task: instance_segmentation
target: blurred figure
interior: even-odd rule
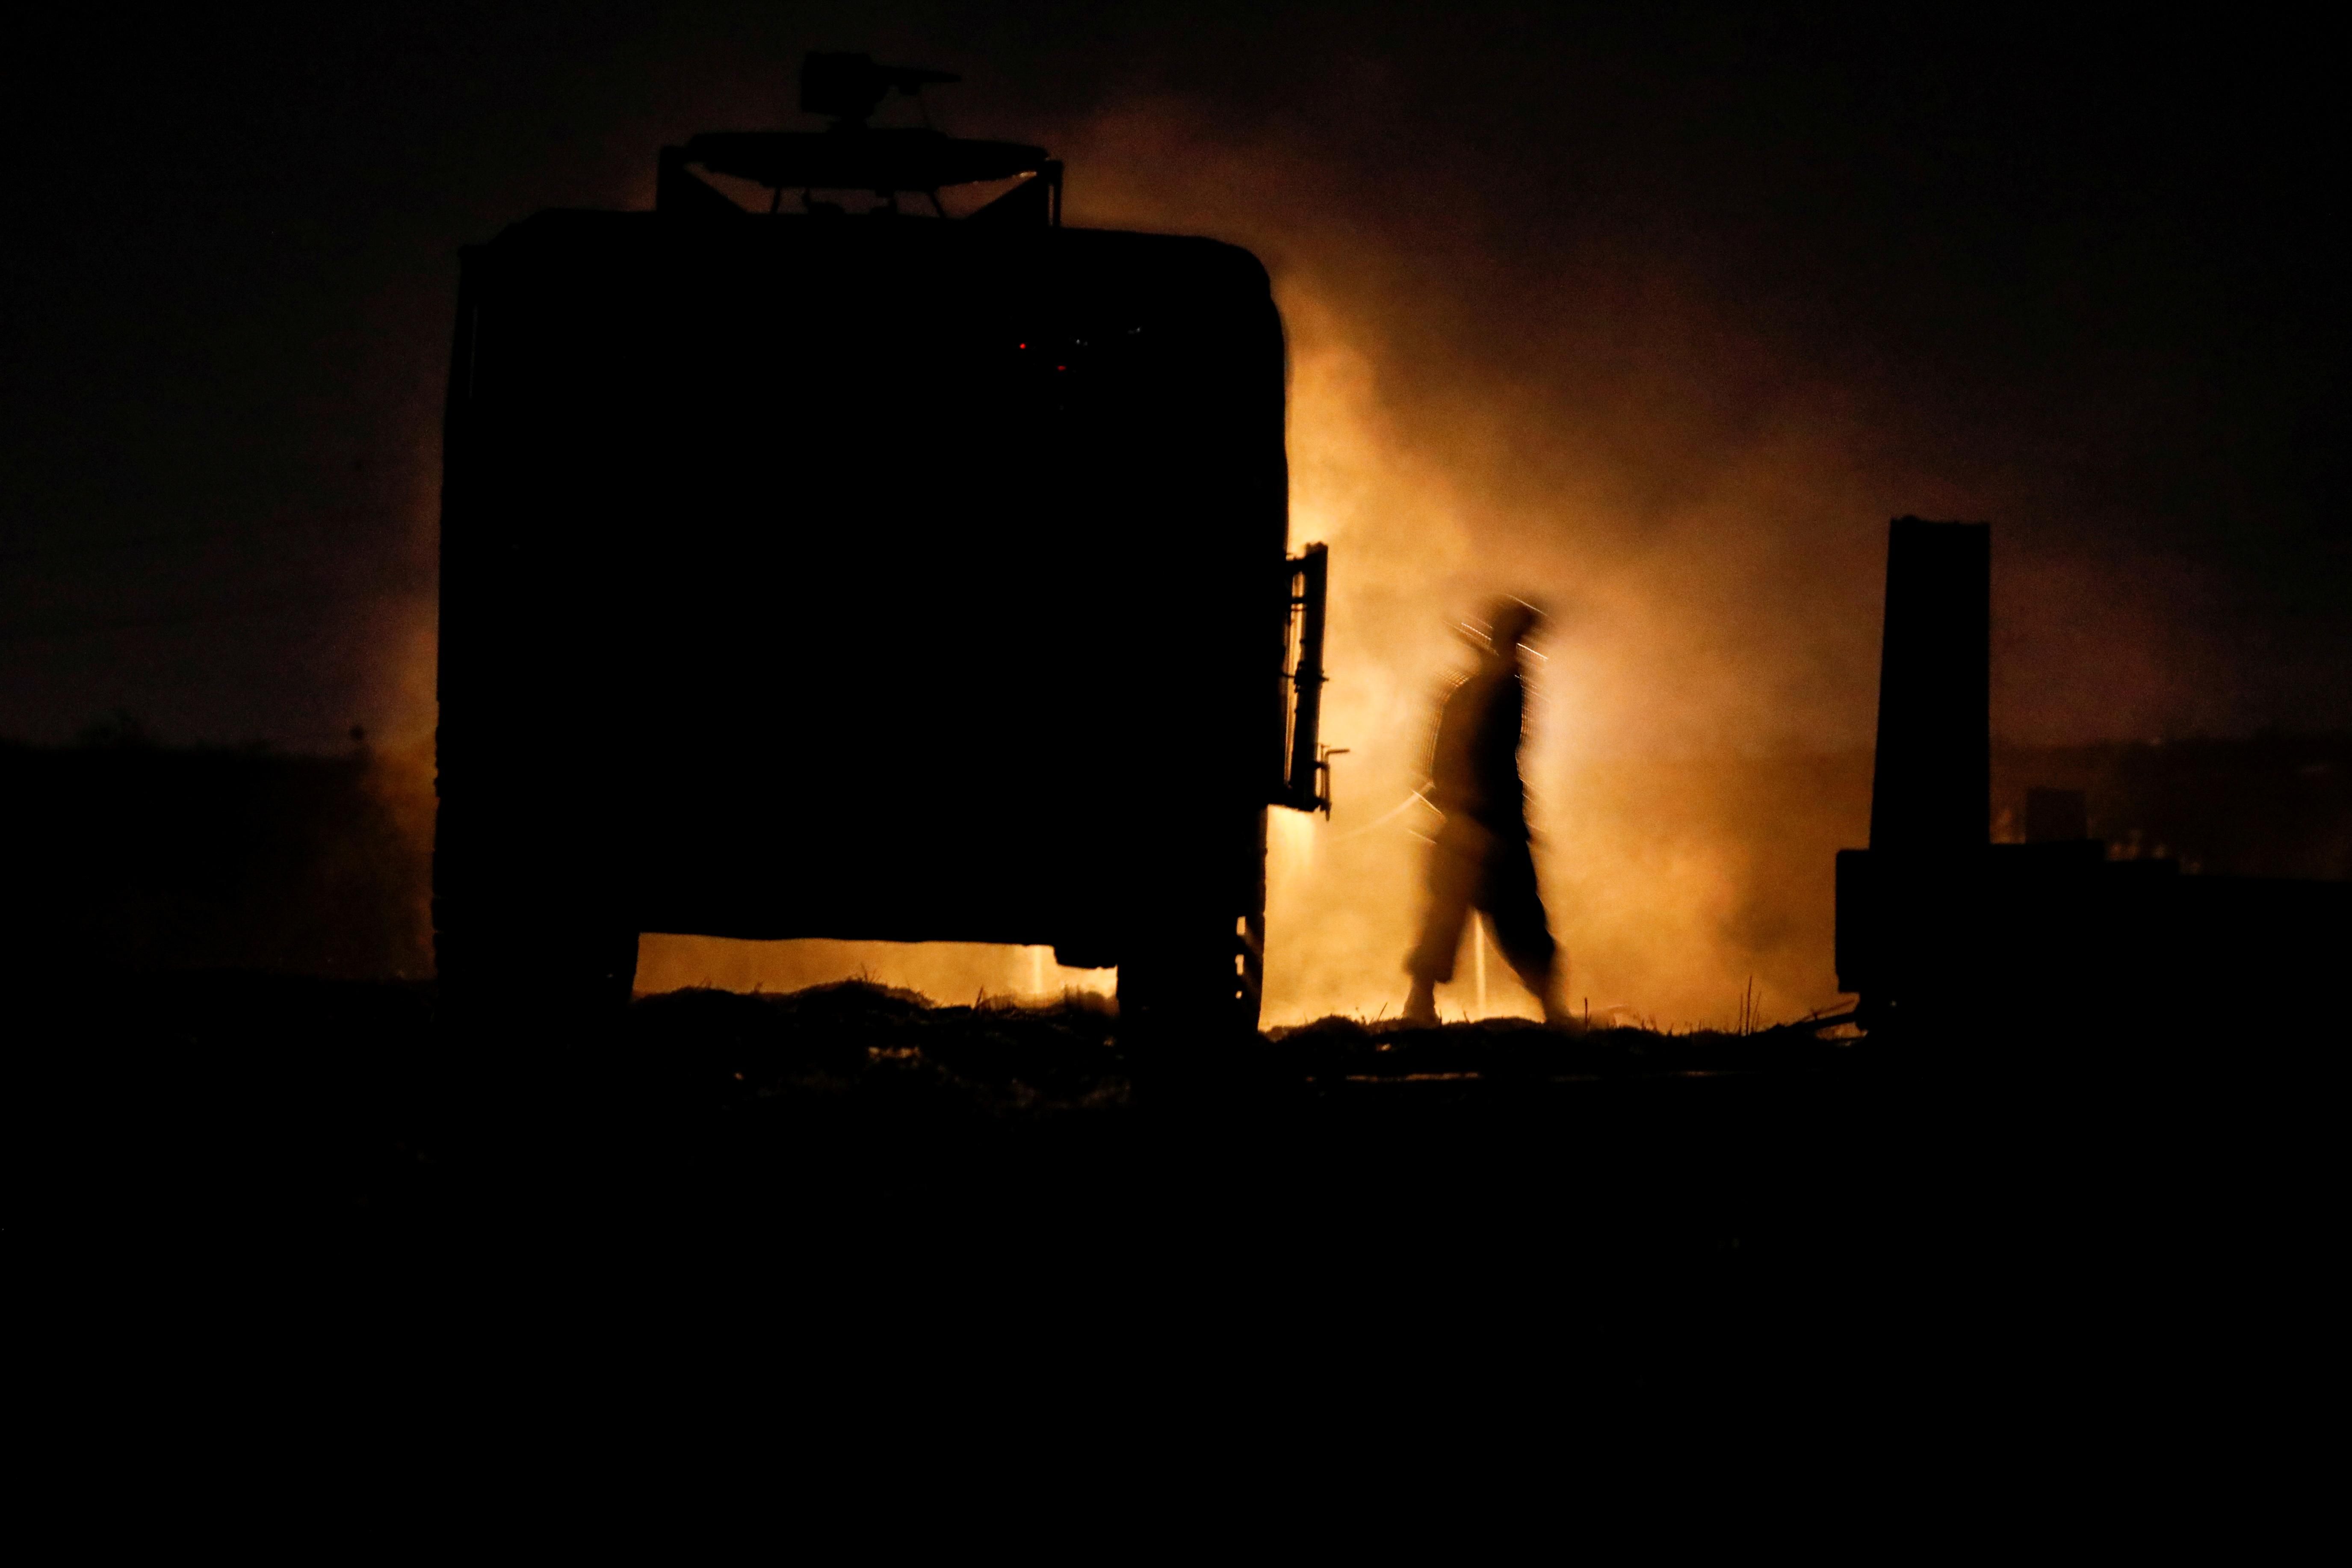
[[[1421,938],[1405,965],[1412,982],[1403,1017],[1411,1024],[1435,1025],[1434,987],[1451,981],[1466,921],[1474,910],[1486,915],[1493,940],[1521,981],[1541,1002],[1546,1023],[1566,1027],[1574,1024],[1564,1004],[1565,968],[1549,928],[1533,864],[1518,758],[1524,721],[1525,687],[1520,650],[1540,637],[1546,619],[1537,607],[1515,597],[1496,604],[1477,668],[1447,699],[1439,722],[1427,797],[1446,818],[1429,856],[1428,904]]]

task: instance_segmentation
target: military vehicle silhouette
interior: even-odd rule
[[[653,212],[545,211],[464,252],[444,452],[435,925],[445,1001],[456,1009],[625,998],[640,932],[1052,944],[1063,963],[1118,967],[1122,1013],[1194,1023],[1255,1023],[1263,954],[1266,808],[1328,809],[1328,765],[1318,742],[1326,552],[1287,553],[1284,332],[1263,268],[1247,251],[1209,239],[1063,227],[1060,166],[1038,148],[866,123],[884,96],[942,76],[817,55],[803,72],[803,106],[835,119],[826,131],[704,134],[662,153]],[[988,182],[1003,193],[956,219],[940,193]],[[722,193],[763,187],[764,213]]]

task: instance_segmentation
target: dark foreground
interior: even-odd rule
[[[606,1039],[456,1041],[437,1029],[428,987],[214,975],[115,981],[47,1020],[45,1049],[18,1057],[28,1165],[16,1223],[79,1227],[122,1252],[199,1243],[214,1258],[361,1260],[378,1290],[432,1278],[569,1279],[564,1312],[724,1300],[781,1333],[917,1335],[1021,1358],[1110,1356],[1128,1367],[1244,1353],[1347,1377],[1386,1358],[1500,1386],[1671,1391],[1711,1398],[1877,1400],[2027,1377],[2053,1396],[2179,1406],[2278,1376],[2294,1321],[2317,1310],[2327,1170],[2308,1097],[2277,1074],[2176,1061],[2068,1071],[2083,1042],[2031,1036],[1967,1053],[1802,1034],[1556,1037],[1520,1024],[1385,1032],[1335,1019],[1234,1048],[1136,1060],[1106,1012],[944,1007],[855,984],[768,998],[692,992],[642,999]]]
[[[1487,1209],[1538,1204],[1579,1231],[1628,1207],[1667,1220],[1660,1244],[1711,1249],[1782,1235],[1784,1182],[1812,1180],[1824,1137],[1851,1149],[1855,1093],[1876,1083],[1865,1047],[1791,1030],[1745,1036],[1609,1029],[1568,1038],[1515,1020],[1414,1031],[1333,1018],[1238,1045],[1177,1041],[1138,1058],[1107,1005],[935,1006],[914,994],[852,982],[775,996],[690,991],[642,998],[606,1037],[454,1038],[438,1025],[430,986],[201,973],[114,979],[58,1027],[75,1045],[74,1085],[163,1163],[114,1169],[124,1215],[236,1228],[293,1218],[353,1230],[463,1228],[494,1211],[554,1226],[664,1224],[710,1213],[752,1227],[806,1225],[820,1203],[961,1206],[1014,1194],[1050,1212],[1105,1211],[1173,1186],[1295,1213],[1299,1223],[1388,1223],[1444,1198]]]

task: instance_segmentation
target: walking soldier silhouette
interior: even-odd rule
[[[1518,756],[1524,727],[1525,681],[1520,654],[1545,628],[1542,611],[1520,599],[1499,601],[1477,668],[1450,694],[1441,712],[1427,796],[1446,819],[1429,854],[1426,909],[1420,939],[1406,963],[1412,984],[1403,1015],[1408,1023],[1435,1024],[1434,987],[1452,980],[1464,930],[1474,910],[1485,914],[1494,941],[1523,984],[1540,1000],[1546,1022],[1565,1026],[1571,1021],[1564,1002],[1566,965],[1548,925],[1532,857]]]

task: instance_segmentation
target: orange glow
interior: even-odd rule
[[[1333,557],[1324,738],[1344,748],[1331,820],[1272,813],[1265,1022],[1395,1010],[1418,903],[1427,809],[1415,804],[1438,698],[1465,660],[1456,624],[1498,593],[1522,593],[1553,605],[1558,624],[1532,679],[1528,767],[1546,896],[1570,963],[1570,1006],[1662,1025],[1729,1024],[1751,976],[1767,1020],[1831,1005],[1831,852],[1864,838],[1883,525],[1895,510],[1968,515],[1975,497],[1924,476],[1872,467],[1869,426],[1838,388],[1812,385],[1670,280],[1587,254],[1527,297],[1549,302],[1507,342],[1474,330],[1462,305],[1487,282],[1464,276],[1449,298],[1407,234],[1334,205],[1321,174],[1276,144],[1234,144],[1181,104],[1142,104],[1045,138],[1086,174],[1073,187],[1073,224],[1207,234],[1251,247],[1268,265],[1290,336],[1291,545],[1327,541]],[[950,1001],[1109,989],[1108,973],[1059,970],[1045,950],[824,942],[760,943],[652,935],[641,944],[640,986],[780,990],[860,974]],[[1536,1008],[1497,964],[1486,990],[1491,1011],[1533,1017]],[[1438,1001],[1446,1017],[1476,1006],[1468,956]],[[403,693],[430,706],[413,637],[397,659]]]
[[[1346,748],[1329,823],[1276,811],[1270,838],[1266,1022],[1396,1010],[1418,906],[1429,809],[1416,803],[1439,698],[1467,658],[1454,626],[1500,593],[1524,594],[1555,606],[1558,626],[1532,675],[1527,765],[1547,901],[1570,962],[1570,1005],[1669,1025],[1731,1023],[1752,975],[1765,1016],[1790,1017],[1836,1001],[1831,961],[1832,851],[1865,837],[1883,531],[1891,492],[1939,505],[1937,487],[1865,471],[1867,433],[1833,389],[1803,385],[1700,303],[1611,258],[1564,259],[1561,278],[1528,289],[1528,315],[1501,334],[1465,306],[1489,281],[1463,275],[1449,291],[1406,220],[1335,205],[1328,175],[1274,142],[1240,144],[1182,104],[1158,103],[1108,114],[1060,141],[1078,169],[1074,222],[1202,233],[1247,245],[1267,262],[1290,336],[1291,542],[1327,541],[1333,558],[1324,737]],[[1532,1018],[1538,1009],[1506,973],[1490,974],[1487,1009]],[[1456,983],[1438,994],[1446,1017],[1476,1008],[1475,964],[1466,953]],[[1771,394],[1726,417],[1727,388],[1778,382]]]

